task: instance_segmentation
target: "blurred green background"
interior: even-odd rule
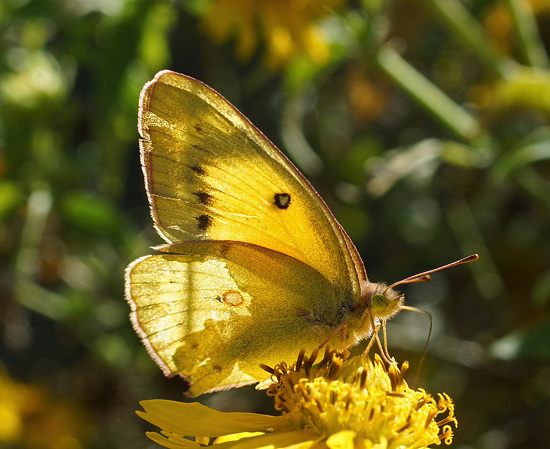
[[[548,54],[550,43],[550,2],[546,0],[300,0],[2,0],[0,12],[0,448],[152,448],[143,431],[149,427],[133,413],[142,398],[183,399],[184,381],[164,378],[132,330],[123,291],[124,266],[162,241],[152,229],[139,164],[136,123],[139,90],[159,69],[170,68],[205,81],[236,105],[299,166],[325,199],[360,250],[371,280],[392,282],[477,251],[480,261],[434,275],[431,283],[403,287],[408,304],[428,310],[435,316],[434,332],[419,384],[433,394],[445,391],[456,401],[457,428],[454,447],[487,449],[549,447],[550,400],[550,76]],[[399,361],[410,360],[413,374],[426,340],[428,324],[423,316],[402,312],[389,326],[390,351]],[[199,398],[217,409],[273,412],[263,393],[247,387]]]

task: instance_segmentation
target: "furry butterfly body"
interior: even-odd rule
[[[169,71],[161,71],[144,87],[140,98],[139,123],[141,160],[152,217],[156,228],[167,244],[156,248],[159,253],[138,259],[128,267],[126,275],[126,295],[131,307],[133,324],[152,356],[167,375],[180,374],[190,381],[192,395],[266,380],[268,374],[258,364],[274,365],[284,360],[294,360],[300,349],[313,350],[329,338],[331,346],[344,349],[371,334],[373,322],[388,318],[400,309],[403,297],[384,285],[369,282],[361,259],[354,245],[315,190],[287,158],[235,108],[215,91],[197,80]]]

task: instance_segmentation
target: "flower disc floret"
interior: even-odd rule
[[[274,399],[276,409],[282,412],[281,417],[248,413],[227,413],[216,411],[197,403],[182,403],[170,401],[141,401],[146,412],[137,412],[145,419],[161,428],[161,433],[148,433],[149,438],[166,447],[196,449],[205,444],[213,444],[219,449],[232,448],[244,444],[248,447],[301,448],[316,446],[334,449],[371,448],[381,449],[394,448],[422,448],[452,442],[452,425],[457,426],[452,400],[444,393],[435,398],[421,389],[412,390],[404,379],[408,366],[406,361],[400,368],[395,364],[386,365],[378,355],[372,360],[365,356],[348,357],[348,353],[340,353],[327,349],[322,360],[317,363],[317,351],[308,357],[302,351],[295,363],[290,366],[283,362],[273,367],[262,366],[272,375],[272,382],[267,388],[267,395]]]

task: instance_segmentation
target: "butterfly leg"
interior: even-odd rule
[[[375,323],[372,315],[370,315],[371,325],[373,330],[373,334],[369,343],[363,354],[368,354],[368,353],[376,340],[382,359],[389,365],[392,365],[392,360],[387,351],[387,345],[385,344],[383,346],[379,338],[378,334],[381,324],[379,323]],[[386,344],[385,320],[382,325],[383,329],[385,342]]]
[[[387,353],[387,347],[383,346],[378,335],[378,332],[381,325],[377,323],[376,330],[376,331],[373,337],[376,341],[382,358],[388,365],[390,365],[394,364],[391,357]],[[385,326],[382,326],[384,329],[385,331]]]
[[[366,349],[365,350],[363,353],[364,355],[368,355],[369,352],[373,345],[373,344],[376,340],[375,335],[376,337],[379,329],[379,325],[376,325],[374,329],[373,334],[371,337]]]
[[[379,329],[380,324],[375,324],[372,314],[369,314],[369,318],[371,323],[371,328],[373,332],[373,334],[367,346],[367,347],[363,353],[364,355],[368,355],[373,344],[378,338],[377,336]]]
[[[386,321],[385,319],[382,323],[383,334],[384,346],[383,344],[384,352],[384,353],[388,360],[392,361],[392,363],[396,363],[393,357],[391,356],[390,356],[387,345],[387,336],[386,325]]]
[[[347,322],[342,322],[329,336],[324,342],[320,344],[319,349],[323,348],[328,342],[340,332],[341,332],[343,341],[346,338],[347,334]]]

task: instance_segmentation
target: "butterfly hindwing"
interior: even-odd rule
[[[127,270],[127,295],[132,308],[132,318],[135,328],[144,340],[151,354],[167,374],[182,373],[192,382],[191,393],[196,395],[207,391],[250,383],[268,378],[268,373],[259,368],[259,362],[273,366],[284,360],[293,360],[301,349],[312,350],[331,334],[341,321],[341,304],[336,301],[336,293],[327,280],[310,266],[284,254],[251,244],[236,242],[205,241],[170,245],[159,248],[163,253],[138,259]]]

